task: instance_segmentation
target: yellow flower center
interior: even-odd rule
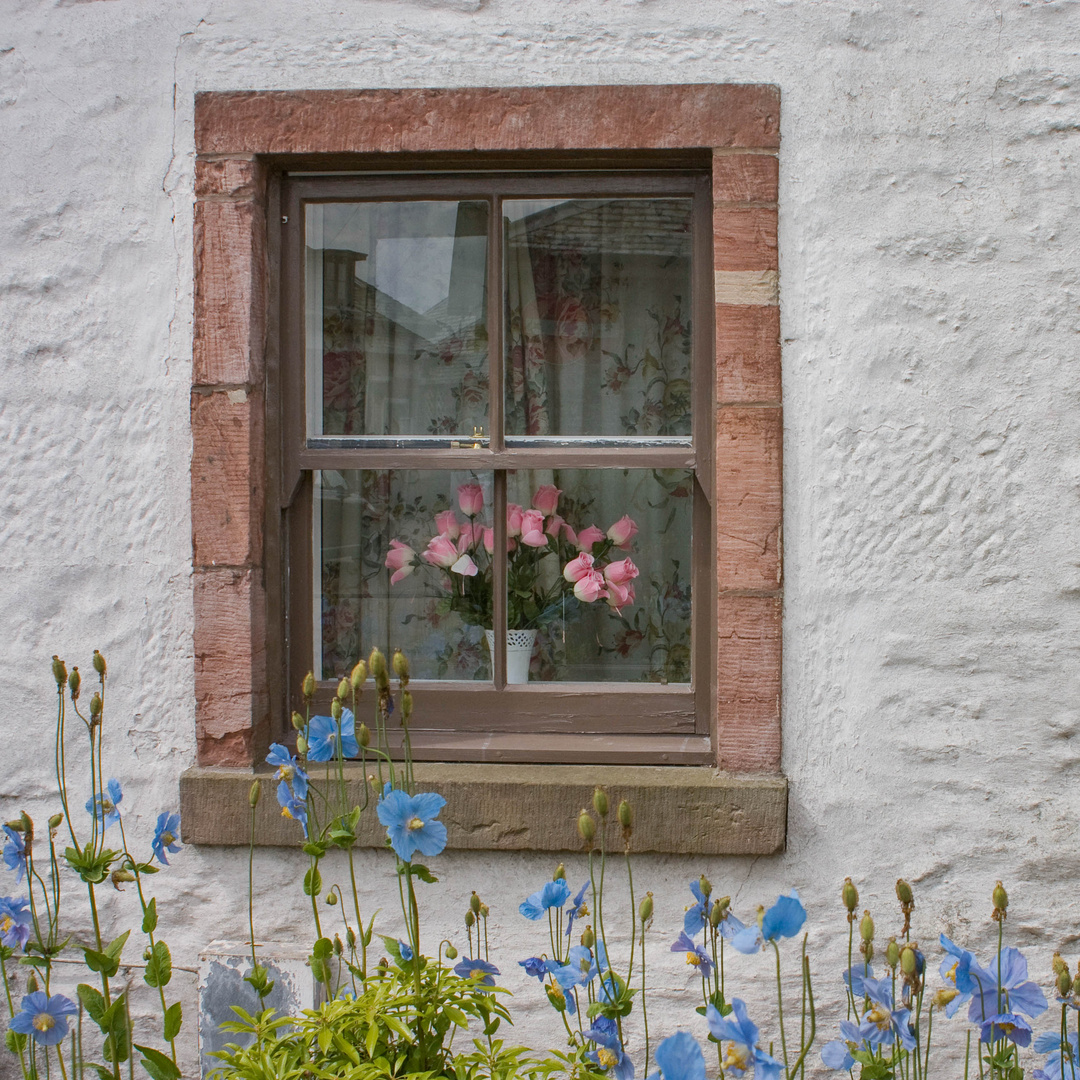
[[[727,1045],[727,1050],[723,1065],[724,1070],[733,1069],[744,1071],[748,1068],[750,1059],[749,1048],[737,1043],[731,1042]]]
[[[56,1022],[55,1018],[47,1012],[37,1013],[32,1023],[35,1029],[41,1032],[47,1032],[55,1026]]]
[[[1004,1022],[1000,1023],[995,1023],[993,1026],[1003,1033],[1007,1034],[1013,1031],[1016,1025],[1009,1022]]]
[[[560,1002],[565,1001],[565,996],[562,990],[558,985],[553,983],[547,987],[548,996],[554,1000]]]
[[[425,823],[420,817],[413,817],[408,823],[407,827],[409,831],[416,831],[422,829]]]
[[[161,834],[160,840],[163,846],[168,847],[174,842],[174,835],[170,832],[166,831]]]
[[[282,807],[281,815],[286,818],[292,820],[294,819],[294,815],[291,812],[288,806]],[[161,840],[164,841],[165,835],[164,833]]]
[[[14,924],[13,918],[9,915],[5,915],[1,921],[0,919],[0,933],[5,933],[9,932]]]
[[[695,967],[701,965],[701,958],[696,954],[689,951],[686,955],[686,963]]]
[[[955,985],[956,981],[956,974],[959,964],[958,959],[946,973],[945,971],[944,977],[950,981]]]
[[[597,1058],[600,1065],[605,1068],[610,1068],[618,1064],[618,1056],[611,1050],[603,1047],[598,1049],[597,1054]]]
[[[865,1018],[883,1031],[891,1027],[891,1015],[889,1011],[879,1004],[875,1004],[871,1010],[866,1014]]]
[[[114,805],[110,799],[106,797],[102,797],[102,807],[105,814],[111,813],[114,809]]]
[[[280,780],[291,781],[293,777],[294,771],[290,765],[284,764],[277,769],[276,778]]]

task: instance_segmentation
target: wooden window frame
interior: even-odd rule
[[[266,450],[281,438],[276,411],[265,407],[281,374],[275,266],[280,265],[281,176],[286,172],[381,168],[407,172],[439,160],[446,169],[472,169],[482,154],[487,166],[543,157],[550,168],[610,168],[620,162],[696,165],[707,160],[713,187],[712,241],[715,315],[715,447],[714,468],[716,657],[707,760],[732,772],[774,773],[779,769],[781,434],[776,202],[779,96],[774,86],[675,85],[348,91],[216,92],[196,95],[195,313],[192,400],[192,501],[197,735],[200,765],[251,765],[260,760],[285,715],[285,651],[280,633],[284,598],[281,519],[283,463]],[[578,760],[600,760],[591,750]]]
[[[318,470],[355,469],[476,470],[494,475],[495,552],[504,551],[507,472],[559,468],[683,468],[694,474],[692,533],[692,676],[690,684],[551,682],[505,684],[505,595],[496,570],[494,604],[495,671],[492,682],[426,681],[415,684],[420,704],[409,731],[415,760],[680,764],[709,764],[714,759],[711,734],[715,687],[712,551],[716,542],[712,509],[713,383],[711,162],[707,155],[692,172],[681,162],[636,161],[632,154],[598,172],[592,158],[575,171],[570,157],[553,170],[542,153],[515,158],[516,170],[507,172],[507,159],[474,155],[469,171],[449,172],[437,158],[416,173],[386,174],[393,162],[367,162],[366,174],[284,175],[281,182],[281,391],[268,396],[269,410],[282,416],[280,452],[289,588],[284,602],[288,707],[281,715],[304,708],[298,689],[314,658],[313,475]],[[628,197],[691,198],[692,435],[687,438],[639,439],[591,439],[503,437],[504,311],[500,199]],[[305,208],[308,204],[384,200],[483,200],[489,205],[487,323],[490,342],[489,436],[480,447],[452,447],[452,439],[425,438],[423,449],[408,446],[410,439],[307,437],[303,264]],[[313,708],[327,712],[340,674],[319,682]],[[390,726],[391,746],[400,746],[400,729]]]

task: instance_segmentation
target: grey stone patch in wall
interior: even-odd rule
[[[261,944],[257,952],[259,963],[267,968],[269,978],[274,981],[273,990],[261,1006],[253,989],[243,980],[251,966],[250,947],[244,943],[213,941],[199,955],[198,1026],[201,1074],[204,1078],[220,1061],[210,1055],[231,1042],[247,1045],[252,1039],[220,1030],[220,1024],[237,1018],[231,1007],[236,1004],[254,1015],[260,1008],[273,1008],[280,1014],[292,1014],[314,1007],[314,984],[304,951],[278,943]]]

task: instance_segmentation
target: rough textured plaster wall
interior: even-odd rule
[[[125,776],[129,829],[148,838],[157,810],[175,804],[177,774],[193,760],[188,399],[191,348],[192,104],[196,89],[717,81],[774,82],[783,90],[780,238],[785,414],[784,766],[791,783],[789,848],[781,859],[643,859],[637,879],[657,895],[657,921],[673,938],[690,878],[704,868],[743,916],[782,887],[798,886],[807,903],[824,1020],[839,1002],[838,882],[851,872],[887,932],[899,928],[890,891],[900,873],[917,885],[916,934],[988,939],[989,890],[998,876],[1011,886],[1010,932],[1044,979],[1053,947],[1074,955],[1080,935],[1077,763],[1080,753],[1077,663],[1080,574],[1075,525],[1080,488],[1076,176],[1080,19],[1076,2],[805,3],[579,0],[227,0],[143,5],[134,0],[8,1],[0,29],[0,442],[0,575],[7,741],[0,785],[4,818],[23,805],[40,816],[54,809],[44,768],[52,722],[47,657],[58,650],[74,661],[100,646],[111,662],[109,774]],[[551,1015],[513,962],[540,947],[515,906],[552,869],[550,857],[445,855],[427,909],[433,936],[453,932],[474,885],[492,906],[497,958],[519,996],[524,1039],[558,1039]],[[243,938],[244,862],[227,851],[190,849],[156,883],[176,960],[189,966],[211,937]],[[259,922],[267,939],[306,935],[295,853],[260,852]],[[652,953],[663,989],[652,1031],[700,1025],[681,959],[667,957],[663,928]],[[764,956],[729,965],[764,1027],[773,1031]],[[106,921],[130,925],[136,900],[114,896]],[[364,856],[364,880],[390,880],[374,854]],[[194,977],[177,974],[192,1019]]]

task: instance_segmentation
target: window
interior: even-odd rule
[[[195,712],[200,765],[250,767],[280,733],[288,699],[292,645],[281,628],[295,623],[297,574],[287,575],[291,557],[307,548],[310,572],[301,576],[313,592],[314,472],[350,472],[361,448],[306,446],[307,402],[286,392],[289,357],[278,346],[303,330],[288,326],[290,304],[278,304],[277,266],[303,266],[303,253],[282,251],[286,187],[302,183],[376,182],[376,173],[432,184],[425,171],[489,186],[500,176],[516,182],[541,159],[547,180],[589,184],[588,190],[504,188],[412,193],[411,201],[579,200],[595,196],[697,197],[680,191],[597,190],[596,176],[627,178],[636,169],[666,185],[705,174],[711,178],[711,318],[694,320],[694,342],[710,367],[711,399],[694,397],[694,406],[708,412],[714,440],[704,447],[692,425],[692,457],[669,465],[692,469],[711,506],[714,550],[699,560],[714,598],[692,586],[695,617],[703,611],[716,644],[709,671],[713,686],[702,758],[727,770],[758,775],[750,789],[757,793],[779,766],[780,580],[780,366],[776,234],[778,91],[769,86],[691,85],[341,91],[219,92],[197,94],[195,106],[194,332],[191,416]],[[777,787],[762,837],[760,813],[730,786],[723,819],[745,824],[692,838],[697,850],[773,851],[783,835],[783,792]],[[571,687],[565,679],[496,690],[515,699],[515,727],[556,715]],[[509,503],[512,465],[467,458],[472,447],[460,451],[462,470],[490,471],[490,508],[501,468]],[[558,469],[592,473],[606,462],[570,456],[542,462],[545,477]],[[188,782],[185,827],[213,802],[194,777]],[[483,449],[489,459],[503,397],[490,390]],[[446,758],[476,734],[448,728],[439,737]],[[685,779],[693,770],[681,770],[683,781],[715,810],[709,780]],[[395,200],[394,192],[341,195],[340,202]],[[360,472],[403,467],[400,459],[361,463]],[[220,815],[206,809],[204,835],[220,835]],[[641,682],[629,702],[672,688]],[[618,471],[631,465],[619,447],[609,449]],[[525,831],[510,846],[544,845]],[[409,460],[413,469],[453,473],[443,461],[430,468]],[[503,269],[487,266],[487,283],[503,281]],[[464,701],[478,679],[453,689]],[[706,482],[701,462],[710,455],[713,480]],[[489,288],[486,311],[501,291]],[[603,760],[590,750],[575,760]],[[287,444],[290,456],[266,452]],[[539,453],[549,447],[504,448]],[[325,190],[312,201],[334,202]],[[453,478],[441,497],[453,499]],[[711,320],[716,339],[701,332]],[[300,424],[289,437],[282,424]]]
[[[416,679],[428,680],[411,734],[418,759],[455,760],[709,762],[713,672],[712,527],[713,366],[710,176],[707,167],[552,171],[535,155],[518,169],[415,175],[286,176],[283,186],[282,412],[289,523],[288,665],[292,689],[314,668],[325,701],[363,649],[403,647]]]

